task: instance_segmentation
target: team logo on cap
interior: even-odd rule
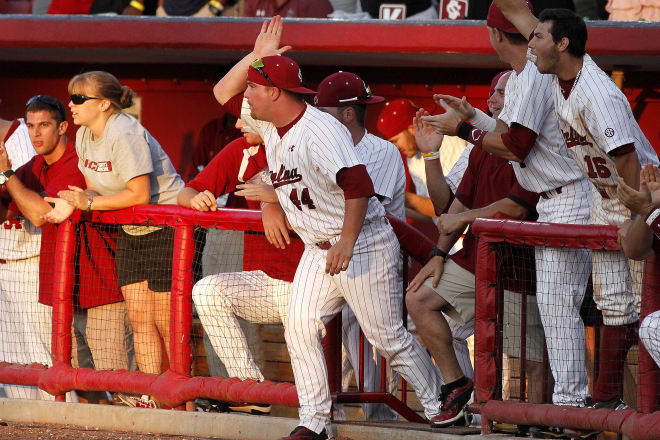
[[[302,81],[302,73],[300,68],[299,67],[298,76],[298,77],[301,83],[302,83],[303,79]]]
[[[314,97],[314,104],[315,106],[318,105],[318,97],[316,94]]]

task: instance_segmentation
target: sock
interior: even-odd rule
[[[445,385],[447,392],[452,392],[450,391],[454,389],[463,386],[467,384],[467,378],[464,376],[452,382],[445,384]]]
[[[637,342],[637,322],[634,323],[620,326],[604,326],[601,334],[599,360],[600,360],[598,377],[594,386],[594,391],[592,397],[593,401],[598,402],[608,401],[622,396],[624,372],[624,365],[629,348]]]

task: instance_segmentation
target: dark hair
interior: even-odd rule
[[[542,22],[553,21],[550,30],[554,43],[558,43],[564,37],[570,41],[567,50],[569,54],[577,58],[584,56],[585,52],[586,42],[588,37],[586,25],[583,19],[574,12],[567,9],[544,9],[538,18]]]
[[[356,121],[361,124],[362,128],[363,127],[365,126],[366,118],[366,104],[353,104],[349,106],[354,109]]]
[[[29,100],[26,106],[26,114],[41,111],[46,111],[50,113],[53,118],[57,123],[58,127],[62,122],[66,121],[66,113],[64,105],[58,99],[45,95],[37,95]]]
[[[507,39],[507,40],[513,44],[520,45],[527,45],[528,43],[528,39],[521,34],[519,33],[513,33],[505,32],[500,30],[500,31]]]
[[[129,87],[121,85],[116,77],[108,72],[100,71],[91,71],[76,75],[69,81],[68,90],[70,94],[92,90],[101,98],[109,100],[113,106],[120,110],[132,106],[136,95]]]

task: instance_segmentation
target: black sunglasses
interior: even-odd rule
[[[27,101],[26,105],[26,109],[36,102],[40,102],[49,106],[56,110],[60,114],[62,121],[66,121],[66,111],[64,105],[57,99],[47,95],[35,95]]]
[[[86,101],[94,99],[103,99],[96,97],[92,97],[80,94],[71,94],[70,96],[70,100],[76,105],[80,105],[85,103]]]
[[[265,71],[263,71],[264,64],[262,60],[260,59],[256,59],[251,65],[256,71],[275,87],[278,88],[278,87],[271,79]]]

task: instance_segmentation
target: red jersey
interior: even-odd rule
[[[282,18],[291,18],[295,17],[302,18],[325,18],[334,11],[328,0],[285,0],[281,6],[277,7],[276,2],[272,0],[247,0],[243,15],[246,17],[272,17],[279,14]]]
[[[182,177],[186,180],[198,174],[200,166],[203,167],[207,166],[214,156],[233,140],[241,136],[241,132],[234,127],[235,119],[230,114],[226,113],[223,117],[209,121],[201,130],[192,157],[192,161],[187,167]]]
[[[530,214],[535,213],[535,207],[539,197],[537,193],[530,192],[521,187],[517,181],[511,164],[506,160],[485,152],[480,148],[473,148],[470,154],[468,166],[455,195],[463,205],[469,209],[476,209],[484,207],[504,198],[509,198],[520,205],[528,209]],[[449,257],[466,270],[475,273],[477,248],[477,239],[472,233],[470,227],[465,235],[462,249]]]
[[[235,191],[238,184],[245,182],[263,170],[267,169],[266,157],[263,145],[252,146],[242,137],[235,140],[222,149],[200,173],[190,182],[186,186],[201,192],[207,190],[213,193],[216,197]],[[296,237],[292,237],[291,244],[284,250],[277,249],[268,242],[263,234],[248,233],[244,234],[244,270],[262,270],[271,277],[287,281],[292,281],[299,260],[304,249],[302,242]],[[245,207],[259,209],[259,202],[248,202]],[[235,201],[246,200],[241,197],[235,197]],[[234,203],[232,207],[241,207]]]
[[[116,235],[114,228],[82,223],[77,226],[77,256],[75,266],[76,282],[75,280],[74,304],[82,309],[123,301],[123,298],[117,284],[114,256]],[[56,197],[59,191],[68,189],[68,184],[85,188],[85,180],[78,168],[78,158],[74,145],[68,141],[62,158],[51,164],[47,164],[42,155],[36,155],[32,159],[16,170],[16,174],[25,187],[43,196]],[[39,274],[39,303],[52,306],[52,296],[57,229],[56,225],[48,223],[42,226],[42,232]],[[13,201],[9,208],[17,213],[17,207]]]

